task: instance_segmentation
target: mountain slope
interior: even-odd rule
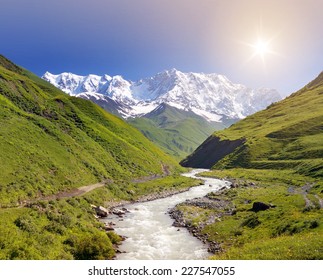
[[[216,132],[203,143],[191,155],[181,162],[182,166],[212,168],[212,170],[202,175],[207,177],[224,178],[232,182],[230,189],[224,189],[216,193],[209,194],[202,202],[188,201],[177,206],[176,210],[189,226],[193,225],[195,235],[206,236],[208,241],[216,245],[214,259],[269,259],[282,260],[286,259],[301,260],[323,259],[323,122],[323,72],[305,87],[284,100],[276,103],[222,131]],[[212,203],[219,205],[218,207],[208,206]]]
[[[101,76],[94,75],[84,76],[80,76],[70,73],[63,73],[58,75],[54,75],[48,72],[43,75],[43,78],[64,91],[72,95],[77,95],[82,94],[82,98],[89,98],[95,94],[97,99],[103,100],[106,96],[122,105],[115,109],[123,117],[139,117],[152,111],[158,106],[163,103],[182,110],[191,111],[209,121],[216,121],[221,122],[222,118],[236,119],[240,119],[264,108],[270,104],[281,99],[280,95],[276,90],[264,88],[255,90],[240,84],[235,84],[222,75],[214,74],[192,73],[184,73],[175,69],[171,69],[157,74],[155,76],[147,78],[134,82],[128,81],[119,76],[111,77],[107,75]]]
[[[93,101],[109,112],[124,118],[140,130],[149,139],[170,155],[174,156],[179,160],[184,158],[190,153],[215,130],[222,129],[242,118],[265,107],[273,102],[282,99],[276,90],[262,88],[255,90],[239,84],[234,84],[223,75],[196,73],[183,73],[175,69],[159,73],[152,77],[133,82],[124,80],[121,76],[111,77],[107,75],[101,76],[93,75],[83,76],[67,73],[56,75],[46,72],[43,78],[69,94]],[[172,121],[161,124],[160,120],[166,118]],[[167,110],[163,109],[167,105]]]
[[[178,168],[176,162],[156,147],[137,130],[116,116],[112,115],[93,103],[79,98],[71,97],[29,72],[15,65],[0,55],[0,144],[1,148],[0,159],[0,204],[5,205],[15,203],[22,200],[49,194],[108,179],[127,179],[163,173],[165,165],[171,170]]]
[[[319,177],[323,176],[323,92],[322,72],[317,78],[302,89],[289,97],[268,107],[267,109],[250,116],[243,120],[220,132],[216,132],[206,141],[192,154],[180,163],[184,166],[214,168],[225,168],[238,167],[262,169],[268,168],[273,169],[292,169],[302,174],[314,177]],[[223,144],[228,149],[228,153],[223,153],[222,148]],[[233,146],[234,142],[239,144]],[[232,145],[230,149],[228,145]]]
[[[166,104],[161,104],[153,111],[139,118],[129,119],[128,122],[139,129],[146,137],[155,143],[166,152],[179,160],[182,159],[193,151],[198,145],[204,141],[207,136],[215,130],[223,129],[224,125],[214,122],[208,122],[201,117],[191,112],[184,111],[170,106]]]

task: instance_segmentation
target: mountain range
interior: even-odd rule
[[[68,94],[90,100],[99,105],[106,110],[125,119],[136,127],[163,150],[181,160],[195,149],[214,130],[222,129],[247,116],[266,107],[272,103],[281,99],[280,95],[275,89],[262,88],[255,90],[240,84],[235,84],[223,75],[196,73],[184,73],[175,69],[161,72],[152,77],[141,79],[135,82],[126,80],[120,76],[98,75],[81,76],[70,73],[64,73],[57,75],[46,72],[42,78]]]
[[[112,259],[122,238],[97,222],[93,208],[97,205],[132,201],[146,194],[177,191],[198,183],[177,175],[184,170],[173,158],[167,155],[146,138],[154,138],[156,143],[170,150],[177,147],[173,152],[183,151],[191,145],[190,141],[198,142],[197,133],[205,138],[210,135],[195,151],[187,150],[191,155],[181,161],[181,166],[209,168],[213,170],[203,175],[221,178],[233,178],[230,189],[222,189],[203,198],[178,205],[183,217],[196,236],[202,233],[206,241],[216,245],[217,254],[212,258],[229,259],[323,259],[323,231],[323,71],[318,77],[301,89],[283,100],[276,102],[220,131],[206,133],[204,123],[213,124],[191,110],[184,110],[161,101],[152,111],[135,118],[128,117],[128,122],[139,123],[146,137],[123,119],[109,113],[92,102],[69,95],[25,69],[18,66],[0,55],[0,247],[0,259]],[[127,101],[131,112],[131,100],[135,100],[133,93],[126,96],[121,97],[112,101],[123,107]],[[89,189],[87,193],[77,192],[85,188]],[[101,187],[92,185],[99,182]]]
[[[126,80],[120,76],[112,76],[107,75],[99,76],[95,75],[81,76],[70,73],[64,73],[56,75],[47,72],[41,77],[70,95],[75,95],[84,98],[109,103],[114,106],[119,115],[125,118],[142,116],[156,109],[159,105],[164,103],[181,110],[190,111],[204,118],[209,121],[222,122],[226,119],[241,119],[266,107],[272,103],[281,99],[280,95],[276,90],[267,88],[252,89],[240,84],[234,84],[229,79],[222,75],[214,74],[192,73],[184,73],[175,69],[171,69],[157,74],[155,76],[147,78],[134,82]]]

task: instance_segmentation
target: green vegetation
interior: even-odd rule
[[[129,120],[129,123],[136,127],[149,139],[167,153],[173,156],[178,160],[182,159],[194,151],[201,142],[202,142],[215,130],[223,129],[225,126],[219,123],[209,122],[193,113],[177,109],[166,104],[162,104],[154,111],[140,118]]]
[[[83,196],[57,200],[45,201],[41,201],[33,203],[27,208],[18,208],[0,209],[0,217],[1,221],[0,228],[0,259],[111,259],[115,254],[115,246],[121,242],[121,238],[113,232],[105,232],[103,229],[103,224],[97,221],[94,216],[95,212],[91,208],[90,204],[103,205],[108,207],[110,203],[124,200],[131,201],[152,193],[161,194],[165,192],[171,192],[180,191],[193,185],[197,185],[200,181],[180,176],[172,176],[139,183],[130,183],[125,181],[121,181],[117,183],[109,184],[102,188],[97,189]]]
[[[293,94],[284,100],[271,105],[265,110],[259,112],[231,126],[230,128],[214,133],[207,143],[201,145],[198,149],[182,163],[186,166],[192,166],[197,167],[197,159],[204,157],[204,162],[208,159],[207,155],[203,154],[207,144],[214,153],[214,157],[218,160],[209,161],[207,167],[219,169],[240,167],[244,168],[261,169],[290,169],[294,170],[299,174],[319,178],[323,176],[323,110],[323,91],[322,72],[318,78],[301,90]],[[228,147],[233,141],[241,139],[241,144],[237,147],[233,147],[228,154],[221,155],[221,149],[217,149],[226,139]]]
[[[120,242],[121,238],[112,232],[106,233],[95,217],[90,204],[110,206],[105,202],[131,201],[152,193],[174,192],[198,184],[196,180],[181,177],[177,174],[183,170],[172,157],[168,156],[153,144],[137,130],[119,118],[110,114],[91,102],[69,96],[26,70],[17,66],[2,56],[0,56],[0,186],[0,259],[111,259],[115,254],[115,245]],[[82,196],[49,200],[43,200],[48,196],[75,190],[76,188],[103,181],[109,181],[106,185]],[[34,201],[24,207],[26,201]]]
[[[94,191],[86,195],[86,199],[91,203],[95,202],[95,203],[103,205],[105,204],[108,207],[111,203],[123,201],[135,201],[147,198],[158,196],[162,196],[165,194],[176,193],[187,189],[193,186],[201,184],[203,182],[200,180],[194,179],[182,176],[170,176],[162,178],[158,178],[136,183],[122,180],[109,184],[107,184],[105,188],[101,188]]]
[[[234,211],[226,215],[221,214],[220,210],[192,208],[191,205],[183,205],[181,210],[185,213],[187,219],[194,221],[200,232],[207,235],[209,240],[220,243],[222,250],[212,258],[217,259],[323,259],[323,144],[323,71],[315,80],[299,91],[282,101],[271,105],[267,109],[257,113],[241,121],[222,131],[216,132],[191,155],[181,163],[186,166],[196,167],[200,164],[204,167],[211,167],[212,171],[202,175],[220,178],[235,178],[235,184],[240,186],[213,195],[213,199],[224,200],[229,200]],[[273,207],[264,211],[251,211],[254,202],[262,202]],[[207,223],[213,216],[222,217]]]
[[[181,170],[176,162],[155,146],[137,130],[122,120],[110,114],[91,102],[81,99],[68,96],[41,79],[7,61],[4,57],[0,57],[0,144],[1,148],[0,159],[0,206],[6,206],[13,205],[23,200],[51,194],[108,179],[131,179],[158,174],[162,176],[165,165],[170,172]]]
[[[41,202],[33,204],[29,208],[9,209],[4,209],[0,210],[1,221],[0,230],[0,244],[1,248],[0,255],[0,259],[108,259],[113,257],[114,253],[113,244],[103,230],[100,230],[101,224],[95,221],[90,207],[83,198],[73,198],[66,200],[45,202]]]
[[[241,178],[234,181],[238,187],[216,193],[212,193],[207,196],[216,201],[224,201],[229,202],[226,209],[206,209],[186,204],[177,206],[184,214],[186,220],[198,229],[201,234],[207,236],[208,241],[220,243],[221,251],[215,254],[211,259],[323,259],[323,218],[321,205],[316,201],[323,200],[320,184],[299,175],[292,176],[292,171],[285,171],[261,170],[259,174],[258,170],[239,169],[231,169],[227,170],[215,170],[202,175],[220,178]],[[268,210],[256,212],[252,210],[254,202],[262,202],[273,206]],[[309,188],[304,188],[305,182]]]

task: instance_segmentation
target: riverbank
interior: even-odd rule
[[[323,259],[323,218],[321,205],[322,195],[320,191],[320,185],[298,175],[293,175],[291,171],[251,170],[237,169],[206,172],[200,175],[224,178],[231,181],[231,188],[222,192],[212,193],[201,199],[187,201],[178,205],[170,213],[176,220],[175,224],[186,227],[191,233],[208,244],[210,252],[214,253],[213,259]],[[220,203],[217,208],[212,206]]]
[[[178,194],[188,191],[193,187],[200,185],[204,185],[200,179],[200,182],[197,181],[194,185],[190,186],[185,186],[184,188],[176,190],[166,190],[161,192],[148,194],[142,196],[137,199],[130,201],[125,200],[121,201],[108,202],[107,205],[108,211],[109,209],[110,214],[113,214],[113,211],[115,208],[126,207],[129,205],[136,203],[140,203],[152,201],[169,197]]]
[[[108,225],[109,230],[113,230],[119,235],[125,237],[125,240],[118,245],[118,250],[124,253],[116,255],[118,259],[204,259],[208,257],[207,245],[192,235],[186,230],[181,230],[172,226],[174,221],[168,214],[168,210],[179,203],[195,198],[202,197],[210,191],[215,191],[227,184],[226,183],[215,179],[210,179],[208,183],[198,186],[170,192],[160,192],[156,194],[138,198],[138,202],[129,204],[121,203],[112,209],[112,211],[118,211],[114,215],[110,215],[105,219],[101,220]],[[193,170],[190,176],[195,177],[196,172]],[[118,210],[121,210],[125,212],[119,215]]]
[[[186,201],[177,205],[168,211],[168,213],[173,220],[174,218],[173,226],[181,228],[186,228],[192,235],[200,240],[208,246],[208,252],[214,254],[218,252],[222,251],[221,244],[218,242],[209,240],[209,234],[203,232],[204,227],[215,222],[216,221],[220,221],[223,215],[234,215],[235,209],[230,202],[222,199],[215,199],[208,195],[204,196],[206,197],[191,199],[193,200]],[[204,221],[195,219],[193,210],[188,212],[188,208],[193,209],[197,207],[207,209],[217,209],[217,211],[213,213],[208,215],[207,220]]]
[[[91,205],[105,205],[106,200],[118,205],[122,201],[133,201],[153,192],[157,194],[169,194],[174,191],[186,189],[199,183],[199,181],[177,175],[173,175],[139,183],[124,181],[112,181],[107,184],[101,183],[83,187],[72,192],[60,193],[52,197],[42,197],[23,206],[11,208],[0,209],[0,217],[1,221],[0,228],[0,242],[1,246],[0,259],[51,259],[113,259],[116,253],[116,246],[123,240],[112,231],[106,231],[105,226],[98,218]],[[146,199],[153,197],[149,194]]]

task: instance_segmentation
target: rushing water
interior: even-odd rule
[[[227,183],[218,179],[197,177],[196,174],[204,170],[195,170],[182,175],[184,176],[203,179],[205,181],[204,185],[193,187],[188,191],[164,198],[142,203],[136,203],[126,206],[130,212],[120,218],[116,216],[104,219],[107,222],[112,222],[116,224],[114,227],[117,234],[127,237],[118,250],[126,252],[117,255],[117,259],[122,259],[129,260],[133,259],[138,260],[157,260],[164,259],[168,260],[183,259],[185,260],[204,259],[208,257],[207,246],[199,240],[191,235],[185,228],[177,228],[172,225],[173,221],[166,212],[177,204],[193,198],[201,197],[212,191],[215,191],[222,187],[227,185]]]

